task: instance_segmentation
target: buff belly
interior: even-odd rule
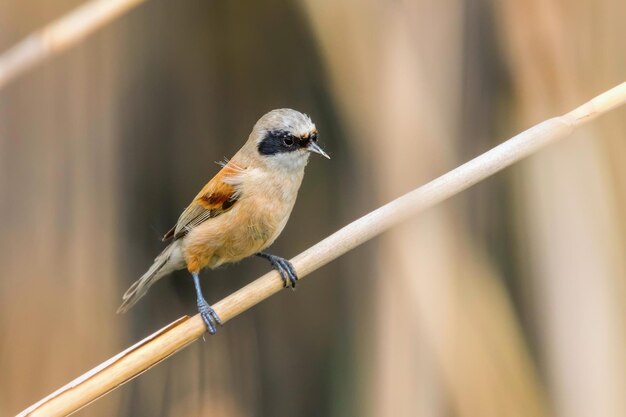
[[[183,247],[183,253],[189,272],[195,272],[205,268],[215,268],[226,263],[236,262],[259,252],[271,245],[283,228],[289,215],[290,210],[277,210],[277,206],[270,210],[246,210],[247,207],[256,207],[243,201],[230,211],[207,221],[194,229],[184,238]]]

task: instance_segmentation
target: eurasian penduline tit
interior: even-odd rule
[[[191,273],[195,286],[198,310],[211,334],[216,333],[216,325],[221,323],[219,317],[206,301],[202,293],[199,280],[199,271],[207,267],[211,269],[255,255],[266,258],[280,274],[286,287],[295,287],[298,278],[290,261],[262,251],[273,243],[285,227],[295,202],[304,174],[310,153],[315,153],[330,158],[317,144],[317,129],[307,115],[291,109],[276,109],[262,116],[254,126],[248,140],[243,146],[202,189],[180,216],[177,223],[162,239],[170,243],[157,257],[147,272],[126,291],[117,313],[126,312],[146,293],[151,285],[167,274],[185,268]]]

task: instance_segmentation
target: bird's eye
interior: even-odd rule
[[[318,133],[312,133],[310,137],[313,142],[317,142],[318,137],[317,134]]]
[[[289,136],[288,136],[284,138],[283,139],[283,144],[288,147],[293,145],[294,144],[294,140],[293,137]]]

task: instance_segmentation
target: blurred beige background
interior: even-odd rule
[[[184,272],[157,284],[137,307],[124,317],[115,314],[122,293],[148,266],[161,247],[159,239],[206,180],[219,169],[214,163],[239,149],[257,118],[274,107],[293,107],[311,115],[333,160],[312,159],[290,222],[272,250],[290,258],[353,219],[448,170],[539,121],[564,112],[624,80],[626,73],[626,3],[620,0],[437,1],[277,0],[256,3],[192,0],[152,0],[121,17],[75,47],[32,69],[0,91],[0,415],[12,415],[129,345],[196,307],[192,282]],[[494,417],[498,416],[621,417],[626,413],[626,110],[620,108],[575,134],[316,272],[293,293],[285,291],[228,324],[218,334],[192,346],[80,412],[79,416],[341,416]],[[83,3],[75,0],[36,1],[0,0],[0,52]],[[203,274],[206,295],[212,303],[268,270],[264,261],[252,258],[237,265]]]

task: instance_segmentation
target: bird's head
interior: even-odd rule
[[[330,159],[330,158],[317,143],[318,134],[315,125],[307,115],[291,109],[278,109],[271,111],[260,118],[254,127],[251,136],[258,154],[265,163],[275,169],[288,171],[302,169],[307,164],[310,153],[316,153]]]

